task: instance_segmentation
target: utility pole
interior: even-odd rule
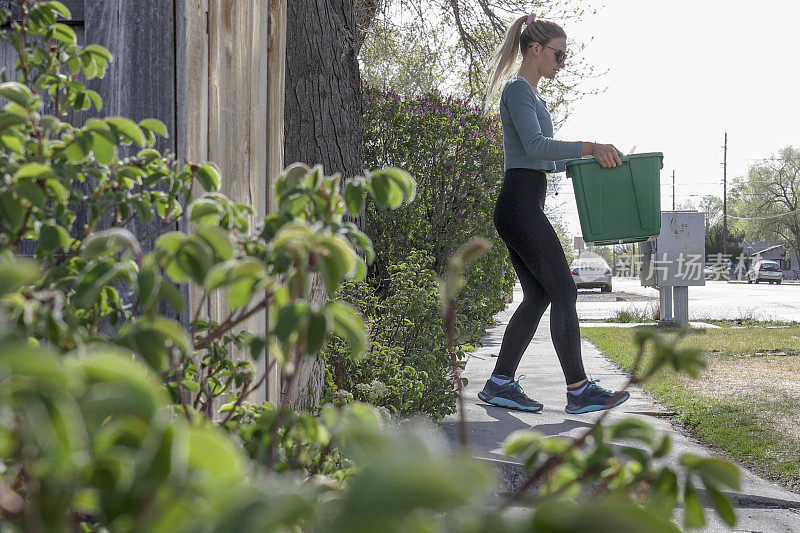
[[[728,238],[727,223],[727,132],[725,132],[724,139],[724,150],[723,173],[723,255],[727,255],[728,250],[727,243]]]
[[[672,175],[672,209],[674,212],[675,208],[675,172],[673,168]]]

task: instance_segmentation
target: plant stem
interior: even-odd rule
[[[272,367],[275,363],[275,359],[273,359],[265,370],[264,374],[262,376],[252,387],[247,390],[247,384],[245,384],[245,389],[241,392],[234,405],[224,420],[219,423],[223,425],[231,419],[237,409],[248,395],[255,391],[266,379],[270,372]]]
[[[463,394],[463,383],[460,376],[460,370],[458,367],[455,346],[454,323],[456,302],[452,300],[448,303],[445,315],[445,327],[447,334],[448,352],[450,356],[451,364],[451,371],[455,384],[458,397],[458,403],[460,434],[461,445],[464,452],[468,451],[468,443]]]
[[[583,444],[587,439],[602,423],[609,413],[611,409],[606,409],[590,428],[589,428],[581,435],[565,450],[562,453],[549,457],[547,461],[533,473],[518,491],[511,494],[501,506],[503,508],[520,499],[524,493],[546,474],[563,462],[566,456],[572,451]],[[638,382],[635,373],[639,366],[645,351],[643,343],[640,347],[633,365],[633,372],[623,388],[615,394],[611,401],[614,403],[634,382]]]
[[[244,309],[235,319],[231,316],[222,324],[221,324],[201,340],[194,344],[194,349],[199,350],[219,337],[240,323],[249,318],[254,314],[263,309],[268,305],[271,297],[271,293],[268,293],[266,297],[258,304],[245,313]]]

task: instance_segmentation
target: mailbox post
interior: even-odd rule
[[[657,238],[640,244],[640,251],[642,259],[640,277],[642,286],[657,287],[660,293],[660,323],[688,324],[688,286],[705,286],[705,232],[704,213],[696,211],[661,211],[661,232]]]

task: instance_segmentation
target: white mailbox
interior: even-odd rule
[[[642,286],[659,287],[660,295],[661,321],[688,324],[688,286],[705,286],[705,228],[704,213],[696,211],[662,211],[661,232],[656,239],[642,244],[640,248],[642,259],[640,274]]]

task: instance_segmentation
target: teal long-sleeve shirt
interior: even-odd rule
[[[561,141],[553,139],[554,133],[552,119],[544,101],[534,91],[530,84],[523,77],[515,76],[506,83],[500,98],[500,112],[503,130],[504,148],[504,166],[506,170],[513,168],[526,168],[539,170],[545,172],[559,172],[564,171],[566,159],[582,157],[582,141]]]

